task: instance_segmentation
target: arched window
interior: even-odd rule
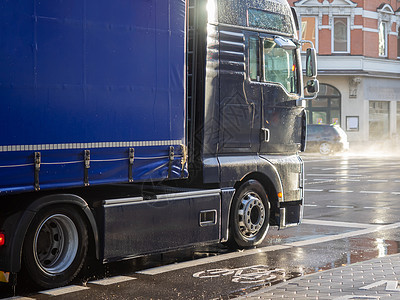
[[[330,85],[324,84],[320,84],[320,90],[317,98],[307,103],[308,119],[308,124],[341,124],[340,112],[341,106],[341,95],[338,89]]]

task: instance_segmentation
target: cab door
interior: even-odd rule
[[[298,67],[298,50],[295,44],[288,39],[282,38],[283,43],[278,36],[264,35],[260,35],[260,42],[261,70],[262,100],[263,104],[261,129],[260,138],[260,154],[295,153],[300,151],[303,137],[303,124],[305,121],[305,115],[304,108],[296,105],[296,101],[299,97],[300,93],[300,71]]]

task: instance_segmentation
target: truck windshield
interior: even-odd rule
[[[264,64],[263,69],[263,81],[268,82],[280,83],[290,93],[298,93],[298,83],[297,66],[295,57],[295,50],[286,50],[278,46],[274,41],[266,38],[263,42],[263,60]]]
[[[253,8],[248,9],[248,26],[263,29],[270,30],[287,34],[293,34],[292,22],[291,21],[290,16],[287,12],[285,6],[277,5],[273,7],[276,7],[281,13],[271,11],[267,11],[256,9],[251,9]]]

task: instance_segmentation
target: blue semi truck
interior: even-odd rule
[[[303,183],[303,163],[298,153],[305,148],[306,122],[304,89],[300,54],[302,41],[298,41],[294,13],[284,0],[140,0],[136,1],[114,0],[52,0],[0,1],[0,14],[0,279],[7,281],[21,271],[40,287],[50,288],[67,284],[78,274],[90,254],[103,263],[204,244],[223,242],[242,248],[258,245],[263,241],[270,225],[282,228],[299,224],[302,218],[304,196]],[[315,51],[310,48],[307,53],[307,75],[311,77],[305,86],[311,94],[317,91]]]

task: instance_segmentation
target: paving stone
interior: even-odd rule
[[[361,296],[379,297],[379,299],[400,299],[400,254],[396,254],[381,258],[342,267],[337,269],[311,274],[293,279],[278,285],[265,288],[252,294],[242,297],[244,299],[293,299],[297,300],[306,299],[333,299],[343,297],[350,295]],[[399,281],[399,292],[386,291],[386,284],[379,285],[368,290],[360,290],[360,288],[377,282],[386,280],[391,281]]]

